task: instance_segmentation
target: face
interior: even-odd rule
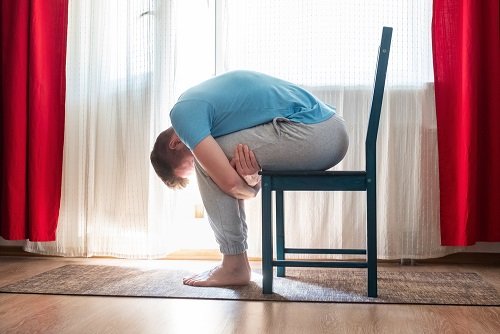
[[[183,157],[180,163],[175,169],[175,175],[179,177],[186,178],[190,175],[191,175],[194,170],[194,158],[190,151],[186,148],[186,153]]]
[[[180,160],[178,166],[174,170],[174,174],[179,177],[184,178],[188,177],[194,170],[194,157],[192,153],[184,143],[180,139],[175,131],[170,140],[169,144],[169,148],[176,151]]]

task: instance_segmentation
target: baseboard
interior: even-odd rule
[[[3,256],[14,256],[43,257],[48,257],[45,255],[37,254],[24,251],[23,247],[21,246],[0,246],[0,257]]]
[[[472,264],[485,265],[500,266],[500,253],[461,252],[448,255],[440,258],[424,259],[415,260],[416,263],[425,264],[425,263],[434,264]],[[172,260],[220,260],[220,255],[217,250],[180,250],[165,257],[165,259]],[[24,251],[23,247],[19,246],[0,246],[0,256],[13,256],[36,257],[50,257],[50,256],[32,253]],[[400,262],[400,260],[379,260],[380,263],[389,263]],[[258,258],[250,258],[250,260],[261,260]]]
[[[421,263],[452,264],[472,264],[485,265],[500,266],[500,253],[492,253],[470,252],[460,252],[437,258],[427,259],[420,259],[416,260],[417,263]]]

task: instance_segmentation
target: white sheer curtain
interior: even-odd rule
[[[336,0],[272,0],[225,0],[217,8],[219,38],[217,70],[221,72],[242,68],[260,71],[298,83],[306,87],[328,103],[334,105],[347,122],[350,136],[350,147],[347,156],[336,169],[364,169],[364,142],[376,59],[382,26],[392,26],[394,30],[386,89],[378,140],[378,249],[380,259],[439,257],[457,249],[440,247],[438,170],[430,26],[432,13],[432,0]],[[289,193],[285,195],[287,223],[285,228],[287,245],[291,247],[363,247],[365,242],[365,193]],[[251,253],[257,256],[260,252],[260,204],[258,200],[249,203]]]
[[[381,258],[421,258],[439,256],[454,250],[439,246],[437,153],[430,42],[431,0],[336,0],[252,0],[90,0],[86,1],[70,0],[67,71],[67,96],[62,203],[56,243],[26,243],[25,250],[38,253],[69,256],[112,256],[134,258],[157,258],[179,248],[216,248],[206,219],[194,219],[194,209],[200,202],[195,183],[185,191],[170,192],[157,178],[149,163],[149,153],[156,136],[169,125],[168,112],[179,94],[191,85],[217,74],[236,69],[250,69],[264,72],[304,85],[327,102],[334,105],[347,122],[351,140],[348,156],[337,168],[364,168],[363,145],[378,43],[383,24],[395,27],[378,143],[378,226],[379,254]],[[287,242],[289,246],[354,247],[364,244],[364,194],[288,193],[287,198]],[[249,255],[260,256],[260,197],[247,203],[249,227]]]
[[[213,242],[200,240],[195,232],[207,234],[208,227],[194,219],[193,206],[200,201],[194,186],[183,192],[168,191],[155,174],[149,164],[149,153],[157,135],[169,125],[168,111],[179,93],[188,86],[213,74],[213,60],[209,57],[197,60],[189,59],[188,51],[195,45],[207,48],[213,36],[213,29],[207,29],[207,25],[213,26],[210,16],[209,7],[205,1],[191,1],[192,7],[182,1],[123,0],[89,1],[70,0],[67,67],[67,92],[62,201],[56,243],[27,243],[26,250],[39,253],[69,256],[111,256],[135,258],[151,258],[163,256],[175,249],[199,246],[213,248]]]

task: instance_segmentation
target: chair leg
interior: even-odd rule
[[[276,242],[277,256],[277,260],[285,260],[285,253],[284,249],[285,245],[284,234],[284,204],[283,191],[276,191]],[[277,277],[284,277],[286,273],[285,272],[286,267],[282,266],[277,266]]]
[[[262,247],[262,274],[263,294],[271,294],[273,287],[273,272],[272,259],[273,255],[272,236],[272,214],[271,210],[272,206],[272,201],[270,183],[270,177],[264,175],[262,178]]]
[[[377,220],[376,203],[376,193],[375,180],[372,180],[372,182],[368,183],[367,192],[367,249],[368,283],[368,297],[378,297],[377,286],[377,237],[376,224]]]
[[[378,297],[377,284],[377,271],[376,264],[374,265],[370,264],[370,260],[369,259],[368,268],[368,278],[367,282],[368,286],[368,297],[372,297],[374,298]]]

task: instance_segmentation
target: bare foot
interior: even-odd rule
[[[224,286],[247,285],[250,281],[251,271],[246,254],[246,253],[235,255],[224,255],[222,264],[208,271],[188,277],[183,279],[183,284],[192,286],[207,287]]]

